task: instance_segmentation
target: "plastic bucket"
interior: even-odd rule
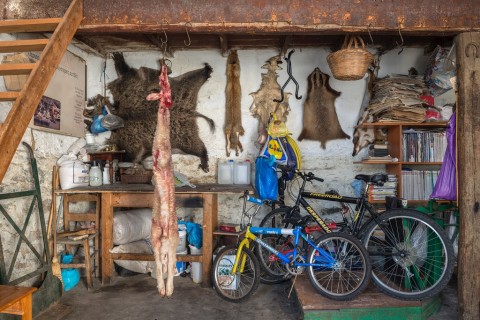
[[[179,242],[176,249],[176,253],[179,254],[183,254],[181,253],[187,250],[186,244],[187,242],[187,235],[186,226],[184,225],[180,225],[178,226],[179,238]]]
[[[201,283],[202,281],[202,264],[199,262],[193,262],[192,265],[191,275],[194,283]],[[190,245],[189,244],[190,249],[190,253],[193,255],[198,255],[202,254],[202,249],[199,249],[194,246]]]

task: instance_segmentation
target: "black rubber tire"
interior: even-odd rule
[[[336,259],[337,267],[333,268],[308,266],[307,273],[311,284],[320,294],[330,299],[340,301],[347,301],[355,298],[364,291],[370,282],[371,270],[371,266],[367,251],[361,242],[356,238],[348,234],[340,232],[335,232],[320,236],[315,243],[317,247],[331,254]],[[307,257],[307,263],[315,263],[319,254],[317,249],[312,246]]]
[[[373,220],[366,228],[363,237],[363,242],[369,254],[372,265],[372,275],[374,283],[383,292],[395,298],[406,300],[422,300],[433,296],[441,292],[447,285],[451,278],[455,263],[455,257],[452,245],[442,228],[432,219],[423,213],[410,209],[391,209],[378,217],[380,226]]]
[[[245,271],[234,275],[227,273],[229,272],[228,268],[233,266],[237,250],[237,246],[227,246],[219,251],[215,258],[212,268],[212,280],[216,293],[224,300],[237,303],[245,300],[252,296],[258,288],[260,277],[260,269],[259,264],[254,254],[248,248],[243,248],[242,252],[246,255]],[[231,289],[233,285],[236,289]]]

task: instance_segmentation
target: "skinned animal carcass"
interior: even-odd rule
[[[341,94],[329,86],[329,75],[322,73],[318,67],[308,76],[308,90],[306,99],[304,104],[303,129],[298,139],[300,141],[304,139],[311,140],[316,140],[321,142],[321,148],[326,149],[326,141],[338,139],[350,139],[350,136],[343,131],[340,125],[335,108],[335,99]]]
[[[288,114],[290,110],[288,98],[291,94],[289,93],[284,93],[284,99],[281,103],[273,101],[282,99],[281,87],[277,81],[278,76],[277,71],[283,69],[278,65],[282,63],[280,55],[269,58],[261,68],[267,70],[267,72],[261,74],[262,78],[261,84],[259,90],[250,94],[253,98],[252,104],[250,107],[250,111],[253,116],[258,119],[258,131],[259,135],[257,142],[262,145],[266,142],[268,136],[267,129],[270,119],[271,114],[275,113],[278,120],[286,122]]]
[[[156,270],[157,286],[160,296],[170,297],[173,292],[173,278],[175,273],[176,253],[176,248],[179,241],[179,238],[175,205],[175,191],[170,136],[170,109],[172,106],[172,100],[170,86],[168,80],[166,65],[163,65],[159,81],[160,92],[149,94],[146,98],[150,101],[154,101],[159,100],[159,105],[157,119],[157,125],[153,141],[153,174],[155,183],[154,196],[154,202],[152,210],[152,221],[151,238],[156,264]],[[166,276],[166,281],[164,281],[164,273]]]
[[[226,76],[227,74],[226,97],[225,129],[226,145],[226,153],[227,157],[230,156],[230,149],[234,149],[236,157],[244,150],[239,137],[244,135],[244,129],[242,125],[241,112],[241,97],[240,74],[240,64],[237,52],[236,50],[232,50],[229,54],[227,61]]]
[[[122,54],[116,53],[113,57],[118,78],[108,84],[108,88],[111,92],[113,97],[113,104],[117,115],[125,121],[124,128],[113,132],[109,142],[117,145],[126,152],[124,160],[138,163],[151,154],[153,137],[157,123],[154,115],[158,112],[158,103],[151,101],[146,101],[145,97],[150,93],[158,91],[158,78],[160,74],[159,70],[143,67],[138,69],[128,66]],[[200,138],[198,125],[196,119],[200,117],[206,120],[212,132],[216,129],[213,120],[197,112],[196,108],[198,93],[203,84],[208,80],[213,69],[206,63],[204,68],[191,71],[169,79],[174,107],[171,112],[171,141],[172,149],[177,149],[184,153],[194,155],[200,158],[200,167],[203,171],[208,172],[208,153],[204,143]]]

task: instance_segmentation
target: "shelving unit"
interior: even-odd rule
[[[422,167],[429,166],[434,167],[439,169],[442,163],[443,162],[409,162],[401,161],[403,158],[402,149],[402,133],[408,129],[437,129],[446,128],[447,122],[440,122],[415,123],[407,122],[387,122],[363,123],[357,127],[365,127],[384,128],[388,130],[387,137],[389,152],[392,158],[399,160],[397,161],[382,161],[376,160],[372,161],[366,160],[354,163],[369,164],[382,164],[386,166],[386,172],[389,174],[395,174],[398,180],[397,191],[397,196],[402,198],[402,187],[403,183],[402,178],[402,169],[405,165]],[[413,200],[407,199],[411,202],[422,202],[422,200]]]

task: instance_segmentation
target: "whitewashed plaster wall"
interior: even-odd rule
[[[212,76],[202,87],[198,96],[197,111],[215,120],[216,132],[211,134],[204,120],[199,118],[200,136],[208,148],[210,172],[206,173],[198,169],[198,158],[187,155],[174,155],[175,169],[187,175],[195,183],[216,182],[216,166],[219,159],[225,159],[225,140],[223,132],[225,112],[225,81],[226,57],[222,57],[218,50],[176,52],[172,62],[172,77],[203,67],[203,63],[209,63],[213,68]],[[325,151],[320,148],[320,143],[316,141],[301,141],[299,146],[303,155],[303,170],[314,172],[326,181],[318,186],[321,190],[336,189],[342,193],[353,194],[350,184],[357,173],[372,173],[385,170],[383,166],[353,164],[364,156],[366,150],[353,159],[351,155],[353,146],[351,139],[328,141]],[[253,143],[257,137],[257,120],[250,115],[249,108],[252,102],[249,93],[258,90],[261,80],[262,66],[266,60],[279,53],[275,50],[239,51],[241,69],[242,105],[242,121],[246,133],[241,139],[245,151],[235,160],[249,159],[253,162],[260,150]],[[28,129],[25,134],[23,140],[34,145],[35,156],[38,162],[40,183],[41,184],[45,219],[48,220],[51,197],[51,170],[57,159],[64,154],[76,138]],[[307,77],[317,66],[325,73],[331,74],[325,59],[329,51],[322,49],[297,49],[292,56],[293,73],[300,86],[301,101],[290,96],[291,111],[286,124],[296,140],[302,128],[303,103],[306,97]],[[336,109],[341,126],[348,135],[352,136],[365,88],[365,80],[345,82],[336,80],[332,77],[330,81],[331,86],[342,94],[336,101]],[[406,49],[399,56],[396,51],[385,54],[381,60],[379,75],[381,77],[389,73],[407,73],[411,67],[415,67],[419,72],[423,72],[427,58],[421,49]],[[28,189],[32,187],[29,164],[24,146],[19,146],[7,173],[0,187],[1,193]],[[104,60],[95,56],[88,55],[72,46],[68,49],[87,61],[87,91],[88,97],[103,93],[104,87],[102,75]],[[241,204],[236,196],[219,196],[219,222],[238,222],[241,214]],[[8,265],[19,237],[2,215],[0,219],[0,233],[2,240],[5,259]],[[125,54],[125,59],[130,66],[137,68],[143,66],[158,68],[157,61],[162,55],[158,52],[134,52]],[[22,228],[28,204],[24,202],[15,200],[1,203]],[[22,243],[19,260],[14,269],[14,274],[25,274],[35,268],[31,254],[26,246]],[[37,216],[34,222],[27,230],[27,237],[33,240],[36,247],[41,247],[41,240]],[[113,81],[116,77],[112,60],[107,60],[106,83]],[[284,69],[279,72],[278,81],[282,86],[288,77],[284,63]],[[9,103],[0,103],[0,121],[5,118]],[[294,85],[291,80],[285,90],[294,93]],[[0,81],[0,90],[5,91],[3,81]],[[199,221],[199,216],[195,215],[195,220]],[[263,217],[264,212],[259,215],[259,219]]]

